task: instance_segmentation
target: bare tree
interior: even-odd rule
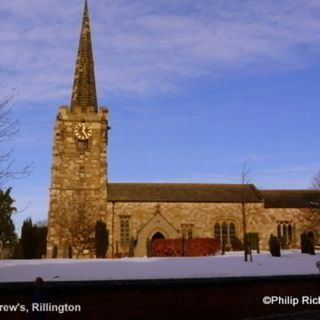
[[[66,194],[60,202],[60,206],[56,208],[57,212],[57,221],[60,231],[61,237],[68,246],[70,246],[78,259],[86,250],[90,253],[94,252],[94,247],[95,225],[98,218],[99,208],[97,204],[96,208],[89,204],[93,202],[89,200],[89,193],[84,190],[80,190],[70,195]]]
[[[312,178],[312,189],[320,190],[320,169],[317,174]]]
[[[242,188],[241,201],[241,213],[242,217],[243,235],[243,241],[244,257],[244,261],[248,261],[248,250],[247,231],[247,222],[248,220],[246,206],[246,196],[247,190],[244,186],[250,182],[250,170],[248,164],[248,160],[247,160],[242,164],[241,179]]]
[[[311,189],[318,192],[309,199],[305,206],[309,208],[308,213],[309,213],[308,220],[309,222],[307,227],[312,230],[317,230],[315,231],[319,232],[320,220],[320,195],[317,193],[320,192],[320,169],[317,174],[315,174],[311,181]]]
[[[2,185],[8,180],[12,179],[16,179],[25,177],[29,175],[31,171],[31,164],[25,166],[25,167],[18,169],[14,167],[13,152],[13,148],[8,147],[7,150],[5,146],[14,136],[18,135],[19,129],[19,124],[18,120],[12,120],[12,115],[13,99],[16,95],[15,90],[11,94],[0,100],[0,144],[1,148],[0,155],[0,185]]]

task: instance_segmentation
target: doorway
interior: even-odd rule
[[[152,242],[157,239],[165,239],[164,235],[162,233],[158,232],[157,232],[152,236],[151,241]]]

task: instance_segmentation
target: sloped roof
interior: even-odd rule
[[[319,207],[320,201],[320,190],[259,190],[261,194],[264,199],[265,207],[268,208],[312,208]]]
[[[262,202],[262,199],[257,189],[251,184],[200,184],[178,183],[108,183],[108,201],[131,202],[243,202]]]

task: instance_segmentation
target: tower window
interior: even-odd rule
[[[80,154],[84,154],[85,152],[89,150],[89,141],[87,140],[77,140],[77,148]]]

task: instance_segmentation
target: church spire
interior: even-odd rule
[[[87,0],[85,2],[81,32],[75,70],[74,80],[71,103],[71,112],[97,112],[97,103],[95,79],[94,70],[94,63],[93,59],[91,37],[89,15]]]

